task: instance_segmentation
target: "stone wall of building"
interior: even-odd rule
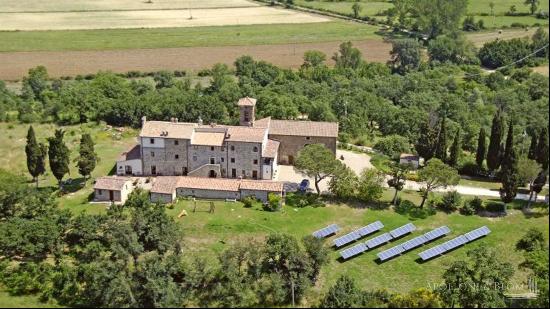
[[[156,166],[156,175],[184,175],[187,171],[187,165],[188,156],[187,158],[189,140],[181,139],[176,139],[164,138],[162,144],[155,141],[155,146],[145,142],[149,138],[142,138],[142,148],[143,170],[143,175],[152,175],[152,166]]]
[[[257,179],[262,179],[261,157],[262,143],[233,142],[228,142],[227,145],[228,154],[227,163],[227,178],[233,178],[233,169],[235,169],[235,177],[253,178],[254,173],[252,172],[256,171]],[[235,162],[231,162],[233,158]],[[255,148],[258,151],[254,151]]]
[[[113,201],[117,202],[121,202],[123,201],[121,191],[115,190],[95,189],[94,192],[94,201],[103,202],[107,202],[111,201],[110,196],[110,191],[114,192],[113,193]]]
[[[177,191],[177,196],[183,197],[186,196],[193,196],[198,198],[211,199],[239,199],[240,195],[239,191],[231,191],[213,190],[199,189],[181,188],[177,188],[176,193]]]
[[[227,152],[225,147],[211,146],[191,145],[188,152],[189,172],[193,171],[203,166],[208,164],[212,164],[210,159],[214,159],[214,164],[218,165],[223,178],[223,171],[227,169]],[[220,175],[218,172],[218,178]]]
[[[155,203],[159,202],[160,203],[170,203],[174,201],[175,201],[175,192],[174,194],[158,193],[152,193],[151,192],[150,197],[151,202]]]
[[[297,136],[275,135],[270,134],[269,138],[280,142],[278,154],[278,163],[283,164],[294,164],[300,150],[304,148],[306,145],[313,144],[323,144],[336,155],[336,137],[311,137]]]

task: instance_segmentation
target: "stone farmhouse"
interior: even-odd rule
[[[139,143],[121,155],[117,162],[117,176],[180,176],[245,179],[271,180],[276,178],[279,164],[293,164],[299,151],[306,145],[318,143],[323,144],[335,154],[338,131],[338,124],[331,122],[298,121],[290,120],[276,120],[269,118],[255,120],[256,99],[246,97],[239,100],[240,117],[238,126],[233,126],[214,124],[203,124],[201,120],[196,123],[183,123],[174,118],[169,121],[149,121],[143,116],[141,131],[138,138]]]

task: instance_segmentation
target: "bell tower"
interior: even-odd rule
[[[238,102],[238,106],[240,110],[240,120],[239,122],[240,126],[252,126],[254,125],[255,117],[255,107],[257,99],[246,97],[245,98],[241,98]]]

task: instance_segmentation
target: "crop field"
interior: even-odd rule
[[[250,7],[222,8],[199,8],[190,10],[184,9],[134,10],[88,11],[25,12],[0,13],[0,30],[16,31],[44,30],[108,29],[127,28],[149,28],[182,27],[216,26],[233,25],[269,24],[308,23],[327,22],[328,18],[285,9],[262,6],[254,6]]]
[[[516,38],[530,37],[536,32],[537,28],[523,29],[511,28],[513,29],[494,30],[475,32],[466,33],[466,37],[476,46],[479,47],[483,46],[484,43],[498,39],[501,40],[506,40]]]

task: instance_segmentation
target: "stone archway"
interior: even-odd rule
[[[217,178],[217,174],[216,171],[212,170],[210,170],[209,173],[209,177],[212,178]]]

